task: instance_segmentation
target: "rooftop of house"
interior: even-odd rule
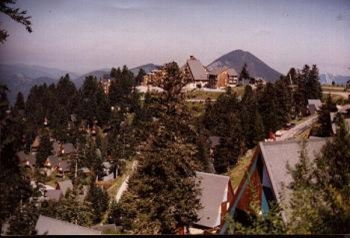
[[[195,80],[207,80],[207,74],[205,69],[201,62],[197,59],[195,57],[191,56],[189,60],[187,60],[187,64],[189,68],[194,79]]]
[[[64,196],[68,190],[68,189],[73,190],[73,185],[71,180],[66,180],[58,182],[57,181],[58,187],[62,192]]]
[[[27,162],[28,160],[29,164],[29,165],[34,166],[36,163],[36,157],[32,154],[31,153],[27,154],[23,151],[20,151],[16,153],[17,156],[21,163]]]
[[[70,170],[70,166],[71,166],[70,162],[65,160],[61,160],[63,161],[60,161],[58,166],[59,166],[62,172],[65,172]]]
[[[62,195],[63,197],[63,194],[61,190],[51,189],[46,191],[45,196],[46,196],[48,200],[53,200],[58,201],[61,197]]]
[[[73,153],[75,150],[74,145],[70,143],[67,143],[62,145],[62,150],[63,150],[65,154]]]
[[[273,188],[278,202],[288,201],[290,193],[290,191],[287,187],[292,181],[292,177],[287,168],[287,164],[293,169],[300,159],[300,153],[302,149],[302,145],[300,141],[294,140],[288,140],[290,141],[266,142],[260,142],[259,145],[261,149],[263,159],[265,163]],[[305,148],[307,153],[307,157],[313,161],[326,143],[329,138],[314,138],[308,140]]]
[[[315,105],[317,111],[318,110],[321,108],[322,104],[321,100],[319,99],[308,99],[308,105]]]
[[[100,231],[96,230],[78,225],[64,221],[52,218],[46,216],[40,215],[36,224],[35,228],[37,231],[38,235],[100,235],[103,233]]]
[[[225,196],[225,192],[227,192],[228,185],[230,178],[227,176],[201,172],[196,172],[196,178],[197,182],[200,181],[200,185],[201,193],[200,201],[203,207],[197,213],[199,220],[196,224],[207,227],[215,227],[220,225],[220,214],[221,204],[223,201]]]
[[[53,150],[52,148],[52,153],[56,155],[60,153],[61,147],[60,143],[59,143],[55,140],[52,144]]]
[[[50,155],[47,159],[47,162],[49,162],[51,167],[55,167],[59,165],[60,161],[60,158],[54,155]]]
[[[217,75],[225,71],[231,76],[236,76],[238,75],[236,71],[232,68],[229,68],[225,66],[224,67],[216,68],[208,72],[208,74],[213,75]]]

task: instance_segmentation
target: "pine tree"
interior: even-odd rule
[[[52,153],[53,148],[52,146],[52,142],[50,141],[50,137],[48,133],[49,132],[44,132],[43,135],[40,136],[40,143],[38,149],[38,151],[36,157],[36,162],[38,166],[43,167],[46,160],[48,156],[50,156]]]
[[[252,89],[248,84],[245,88],[244,94],[242,98],[241,105],[242,103],[242,109],[240,115],[242,125],[243,133],[245,137],[245,142],[248,148],[252,148],[260,141],[264,139],[264,132],[263,123],[259,111],[258,113],[258,108],[256,96]]]
[[[258,94],[258,106],[260,115],[261,115],[264,126],[265,131],[265,135],[268,135],[269,132],[275,132],[278,128],[277,108],[276,103],[276,93],[274,85],[271,83],[267,83],[266,87]]]
[[[36,231],[35,228],[39,215],[39,209],[32,203],[28,203],[23,206],[19,206],[9,220],[9,229],[8,227],[7,235],[17,235],[25,236],[36,235]]]
[[[279,79],[275,84],[276,107],[277,119],[278,127],[280,128],[286,123],[290,121],[292,108],[292,102],[291,93],[288,88],[283,79]]]
[[[20,92],[18,92],[16,99],[15,105],[14,108],[16,111],[23,110],[25,109],[25,104],[23,94]]]
[[[329,94],[324,105],[322,105],[320,111],[318,112],[319,116],[318,117],[318,121],[319,127],[317,128],[316,135],[322,137],[327,137],[332,135],[333,134],[332,127],[332,123],[330,115],[330,113],[338,111],[337,110],[336,105],[332,100],[332,99]]]
[[[141,68],[138,73],[135,79],[135,83],[136,85],[140,85],[142,83],[143,79],[143,78],[146,74],[146,73],[143,68]]]
[[[179,227],[188,226],[197,220],[196,210],[200,207],[198,195],[199,190],[195,182],[195,170],[201,168],[198,164],[196,154],[197,150],[192,136],[187,136],[194,133],[189,124],[190,115],[184,101],[184,97],[181,90],[189,78],[182,74],[176,63],[171,63],[164,66],[165,75],[159,86],[163,87],[164,91],[159,97],[161,98],[159,105],[155,105],[158,109],[159,114],[157,118],[154,122],[157,126],[156,132],[148,137],[147,142],[138,158],[139,164],[136,172],[129,178],[129,188],[124,194],[120,202],[122,221],[123,226],[127,229],[132,229],[135,234],[174,234]]]
[[[246,83],[246,80],[250,80],[251,78],[249,73],[247,69],[247,65],[246,63],[244,64],[239,76],[239,82],[243,82],[243,85],[245,81]]]
[[[21,143],[22,135],[16,135],[13,128],[17,127],[18,121],[8,115],[6,117],[2,114],[1,114],[0,127],[0,171],[1,169],[0,178],[0,186],[1,190],[0,195],[0,228],[8,218],[15,213],[16,209],[21,203],[25,203],[31,195],[32,191],[29,178],[25,174],[21,167],[19,165],[19,160],[15,154],[19,150]],[[6,87],[0,87],[1,105],[1,113],[7,110],[8,106],[6,91]]]
[[[89,191],[87,195],[86,200],[92,204],[94,219],[93,218],[94,223],[99,223],[101,220],[103,214],[107,211],[108,205],[108,201],[109,201],[107,192],[101,188],[100,187],[96,187],[95,182],[96,181],[92,181],[90,185]]]
[[[90,227],[93,223],[93,219],[94,215],[92,212],[92,208],[93,204],[91,204],[85,201],[79,201],[79,200],[75,191],[67,191],[66,195],[58,201],[48,201],[41,204],[40,214],[58,219],[83,226]]]
[[[291,186],[292,192],[289,206],[290,212],[290,221],[288,226],[291,233],[310,234],[342,234],[349,233],[350,215],[350,203],[348,198],[350,190],[348,185],[350,181],[350,168],[349,164],[350,158],[350,135],[349,130],[345,128],[344,120],[339,120],[340,127],[335,137],[327,142],[313,162],[308,159],[305,149],[301,151],[301,159],[294,169],[290,169],[293,179]]]

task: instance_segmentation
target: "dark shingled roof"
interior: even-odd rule
[[[194,80],[207,80],[207,75],[206,71],[204,67],[199,60],[198,60],[194,58],[192,59],[187,60],[187,64],[190,70],[192,75],[193,75]]]
[[[212,228],[220,225],[221,220],[220,219],[220,215],[221,203],[224,202],[225,194],[227,191],[228,185],[230,178],[227,176],[200,172],[196,172],[196,178],[197,182],[201,181],[200,185],[201,193],[200,201],[203,208],[197,212],[198,218],[200,219],[196,224],[203,226]]]
[[[27,154],[23,151],[19,151],[21,152],[17,152],[16,154],[18,158],[21,163],[24,163],[28,161],[30,166],[34,166],[36,163],[36,157],[30,153],[31,154]]]
[[[62,145],[62,149],[64,150],[64,154],[66,154],[73,153],[75,150],[74,146],[72,145],[74,144],[68,143]]]
[[[51,167],[55,167],[59,165],[60,161],[60,160],[57,156],[53,155],[52,155],[48,157],[47,160],[50,164]]]
[[[103,233],[100,231],[78,225],[64,221],[52,218],[46,216],[40,215],[36,224],[35,229],[37,230],[37,234],[40,235],[100,235]]]
[[[70,166],[71,166],[70,162],[69,162],[65,160],[61,161],[60,160],[59,166],[62,170],[60,171],[65,172],[70,171]]]

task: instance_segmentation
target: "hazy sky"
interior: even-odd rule
[[[291,66],[300,67],[304,64],[317,64],[322,72],[350,75],[350,0],[315,1],[287,0],[244,0],[240,1],[212,0],[92,0],[17,0],[17,6],[27,11],[32,17],[33,33],[27,33],[22,25],[10,21],[8,17],[0,13],[0,20],[10,35],[7,42],[0,46],[0,63],[21,63],[59,68],[79,73],[85,73],[92,70],[125,64],[132,67],[148,63],[162,64],[175,59],[181,65],[192,53],[206,65],[222,55],[236,49],[249,51],[280,72],[285,74]]]

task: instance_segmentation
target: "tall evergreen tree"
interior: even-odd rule
[[[37,160],[36,161],[37,165],[41,167],[45,165],[44,164],[48,156],[50,156],[52,153],[53,148],[52,146],[52,142],[50,141],[50,137],[48,132],[49,131],[45,132],[40,137],[40,143],[38,149],[38,151],[36,157]]]
[[[18,111],[20,110],[24,110],[25,108],[25,103],[23,95],[21,92],[18,92],[16,99],[16,100],[15,104],[14,109]]]
[[[146,73],[143,68],[141,68],[138,73],[135,79],[135,83],[136,85],[140,85],[142,83],[143,79],[143,78],[146,74]]]
[[[144,148],[138,158],[139,164],[136,171],[131,177],[129,181],[129,188],[123,196],[121,200],[122,216],[122,222],[126,228],[132,229],[135,234],[174,234],[178,228],[191,225],[197,220],[196,210],[200,208],[198,195],[199,191],[194,179],[195,175],[194,171],[199,168],[196,156],[196,148],[195,144],[191,143],[193,136],[187,137],[193,130],[189,124],[190,115],[184,102],[184,98],[181,92],[182,87],[188,82],[189,78],[182,74],[176,63],[171,63],[164,66],[165,75],[160,86],[165,90],[160,96],[162,100],[160,104],[158,104],[159,116],[155,122],[158,128],[155,134],[150,135]]]
[[[90,185],[89,191],[87,195],[86,200],[92,204],[94,219],[93,218],[94,223],[98,223],[102,220],[102,215],[107,211],[108,205],[108,195],[106,191],[99,187],[96,187],[95,182],[96,181],[92,181]]]

